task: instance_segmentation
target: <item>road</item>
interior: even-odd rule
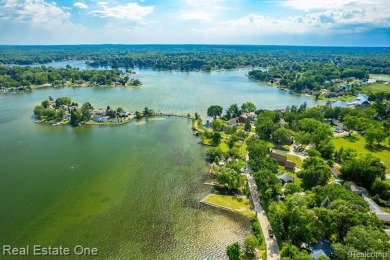
[[[264,236],[266,244],[267,258],[269,260],[273,260],[280,259],[280,257],[279,248],[275,239],[270,237],[268,231],[271,227],[271,226],[264,210],[260,202],[257,186],[253,176],[248,173],[246,174],[248,181],[249,188],[250,190],[251,196],[256,214],[261,226]]]
[[[362,195],[365,201],[368,203],[370,211],[374,213],[378,218],[388,223],[390,222],[390,214],[386,212],[379,207],[376,202],[375,202],[370,198],[367,190],[363,187],[356,186],[362,191]]]

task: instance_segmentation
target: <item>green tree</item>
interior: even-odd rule
[[[302,180],[302,184],[305,189],[310,189],[315,186],[320,185],[322,186],[326,184],[331,175],[331,171],[329,167],[326,162],[318,157],[310,157],[306,159],[305,158],[303,165],[304,171],[303,169],[300,173],[299,171],[299,176]]]
[[[80,110],[76,109],[72,109],[74,110],[71,110],[71,115],[69,124],[72,126],[77,126],[80,122],[81,124],[81,122],[83,118],[83,116]]]
[[[231,105],[230,106],[227,110],[231,116],[232,118],[237,117],[242,113],[240,111],[237,104],[235,103]]]
[[[92,105],[88,102],[84,103],[81,107],[81,111],[83,120],[85,121],[90,120],[92,114],[91,110],[92,112],[93,108]]]
[[[241,106],[241,111],[242,113],[246,113],[255,112],[256,110],[256,106],[251,102],[245,102],[247,103],[243,103]]]
[[[335,244],[334,247],[336,254],[342,259],[350,259],[359,257],[359,255],[368,255],[366,254],[375,255],[382,252],[382,256],[376,256],[379,258],[383,258],[384,255],[390,256],[390,238],[387,234],[380,230],[374,227],[360,225],[362,226],[354,226],[347,234],[343,242]]]
[[[42,107],[45,108],[49,108],[49,104],[50,105],[48,100],[45,100],[41,102]]]
[[[274,123],[271,118],[267,117],[259,117],[255,124],[256,130],[257,135],[262,139],[265,140],[269,140],[271,137],[272,132],[273,134],[274,128]]]
[[[243,255],[241,247],[238,242],[236,242],[232,244],[227,246],[226,253],[229,259],[230,260],[241,260]]]
[[[251,130],[251,124],[249,119],[246,119],[245,123],[244,128],[245,131],[250,132]]]
[[[386,169],[382,162],[371,154],[366,154],[366,155],[355,158],[345,162],[342,166],[341,170],[341,177],[346,180],[350,180],[369,189],[377,177],[378,178],[383,179],[385,175],[385,171]]]
[[[293,135],[293,132],[290,130],[283,127],[280,127],[282,128],[278,128],[272,135],[272,138],[275,142],[280,144],[283,145],[287,145],[291,144]]]
[[[137,119],[141,119],[143,115],[142,114],[141,112],[137,111],[135,113]]]
[[[234,170],[230,168],[220,168],[216,173],[216,178],[218,182],[222,185],[225,185],[228,189],[235,190],[239,190],[243,187],[244,183],[244,178],[241,174],[241,173]]]
[[[41,119],[42,116],[44,112],[44,109],[42,105],[41,104],[36,106],[35,105],[34,112],[33,110],[35,116],[39,119]]]
[[[215,120],[217,116],[221,116],[222,112],[223,112],[223,108],[221,106],[217,105],[214,105],[210,106],[207,110],[207,115],[214,118]]]
[[[212,139],[213,143],[215,146],[219,145],[220,141],[221,143],[222,136],[220,132],[214,132],[213,135]]]
[[[258,240],[254,235],[250,234],[248,234],[245,239],[244,243],[245,247],[245,253],[247,256],[248,257],[253,259],[255,255],[256,249],[259,245],[260,245]]]
[[[220,119],[216,119],[212,121],[211,126],[214,131],[222,131],[224,127],[224,122]]]

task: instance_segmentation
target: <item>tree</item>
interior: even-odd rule
[[[223,108],[221,106],[217,105],[214,105],[210,106],[207,110],[207,115],[214,118],[215,120],[217,116],[221,116],[222,112],[223,112]]]
[[[382,141],[386,138],[386,132],[382,129],[379,127],[372,126],[365,131],[365,138],[368,145],[369,146],[371,147],[373,144],[375,140],[379,146]]]
[[[286,195],[291,194],[297,193],[302,191],[302,189],[299,184],[295,183],[288,183],[283,187],[285,188],[285,192],[284,192]]]
[[[141,112],[137,111],[135,113],[137,119],[141,119],[143,115],[142,114]]]
[[[329,167],[326,163],[325,161],[318,157],[308,157],[310,158],[305,159],[303,165],[304,171],[303,169],[300,173],[299,171],[299,176],[302,180],[302,184],[305,189],[310,189],[318,185],[322,185],[322,186],[326,184],[331,175],[331,171]]]
[[[215,146],[219,145],[219,144],[221,141],[222,136],[220,132],[214,132],[213,135],[212,140],[214,145],[217,145]]]
[[[246,119],[245,123],[244,128],[245,131],[250,132],[251,130],[251,124],[249,119]]]
[[[292,139],[293,133],[292,131],[283,127],[280,127],[282,128],[278,128],[272,135],[272,138],[275,142],[280,144],[283,145],[288,145],[292,143]]]
[[[49,104],[50,105],[48,100],[45,100],[41,102],[42,107],[45,108],[49,108]]]
[[[122,107],[118,107],[116,110],[117,113],[124,112],[123,108]]]
[[[242,113],[246,113],[255,112],[256,110],[256,106],[251,102],[245,102],[247,103],[243,103],[241,106],[241,111]]]
[[[35,105],[34,112],[33,110],[35,116],[39,119],[41,119],[42,116],[44,112],[44,109],[42,105],[37,105],[36,107]]]
[[[241,247],[238,242],[236,242],[232,244],[227,246],[226,253],[229,259],[230,260],[241,260],[243,255]]]
[[[87,102],[83,104],[81,108],[82,117],[84,121],[86,121],[90,119],[92,114],[91,111],[92,109],[93,111],[93,109],[92,105],[88,102]]]
[[[267,117],[259,117],[255,124],[256,128],[256,132],[259,137],[264,140],[269,140],[271,137],[271,135],[274,130],[274,123],[271,118]]]
[[[222,131],[224,127],[224,122],[220,119],[216,119],[212,121],[211,126],[214,131]]]
[[[343,243],[338,243],[334,245],[335,253],[342,259],[351,259],[366,255],[373,255],[378,256],[376,258],[385,258],[390,255],[390,249],[389,245],[390,241],[390,237],[385,233],[383,231],[371,226],[367,226],[360,225],[351,228],[344,239]],[[383,255],[378,255],[379,252]]]
[[[81,123],[83,116],[80,110],[76,109],[74,109],[71,111],[71,115],[69,124],[72,126],[76,126],[80,123]]]
[[[221,148],[218,147],[214,147],[210,149],[206,152],[207,157],[212,161],[216,160],[215,159],[215,157],[224,158],[225,156],[225,155],[221,149]]]
[[[383,179],[385,175],[385,171],[386,169],[382,162],[371,154],[366,154],[366,155],[355,158],[345,162],[342,166],[341,170],[341,176],[343,179],[352,181],[369,189],[377,177],[378,178]]]
[[[247,148],[249,153],[249,157],[252,159],[261,158],[267,157],[265,156],[268,155],[268,148],[267,143],[261,140],[258,140],[252,139],[247,141]]]
[[[259,245],[259,242],[255,236],[251,234],[248,234],[245,239],[244,243],[245,247],[245,253],[248,257],[253,258],[255,254],[256,249]]]
[[[237,117],[241,114],[239,110],[238,105],[235,103],[231,105],[230,106],[227,110],[231,116],[232,117]]]
[[[218,182],[222,185],[225,185],[228,189],[235,190],[240,190],[241,188],[244,184],[244,178],[241,174],[241,173],[234,170],[235,169],[227,168],[220,168],[216,173],[216,178]]]

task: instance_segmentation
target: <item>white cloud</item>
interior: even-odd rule
[[[309,17],[313,17],[321,15],[334,19],[334,23],[347,24],[354,24],[352,23],[361,24],[370,24],[380,26],[389,26],[390,22],[390,5],[388,4],[388,0],[336,0],[318,1],[296,0],[287,0],[280,3],[280,5],[286,7],[298,10],[302,10],[307,12]]]
[[[53,30],[64,24],[69,24],[70,20],[71,14],[60,7],[53,2],[48,3],[43,0],[26,0],[22,1],[12,0],[2,0],[0,2],[2,6],[0,10],[0,19],[11,20],[16,23],[21,23],[44,28],[48,30]]]
[[[88,7],[89,6],[84,3],[80,2],[76,2],[73,6],[74,6],[81,9],[87,9]]]
[[[192,20],[209,21],[216,17],[221,10],[227,9],[223,4],[224,0],[212,0],[206,1],[190,0],[186,0],[184,6],[179,12],[180,18],[184,20]]]
[[[110,7],[107,2],[99,2],[100,9],[89,12],[93,15],[103,18],[112,18],[121,20],[136,21],[141,21],[147,16],[153,13],[154,9],[154,6],[141,6],[137,3],[128,3],[124,5],[119,5]]]

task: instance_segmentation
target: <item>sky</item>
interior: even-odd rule
[[[390,0],[159,0],[115,0],[111,1],[89,0],[0,0],[0,44],[152,44],[238,44],[261,45],[352,46],[390,46]]]

